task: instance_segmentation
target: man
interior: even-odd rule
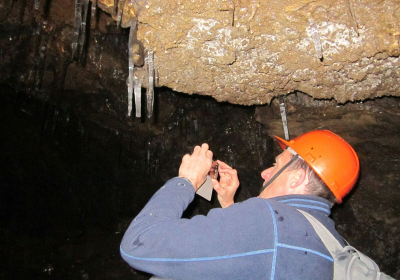
[[[359,169],[358,157],[350,145],[337,135],[329,131],[311,131],[288,142],[276,136],[278,143],[284,150],[276,159],[274,166],[261,172],[261,177],[266,181],[258,197],[249,199],[241,203],[234,203],[233,198],[239,183],[236,171],[222,161],[218,161],[220,181],[213,179],[213,186],[218,195],[218,200],[223,208],[213,209],[205,216],[199,215],[189,219],[181,219],[182,213],[193,199],[196,191],[202,184],[212,164],[212,154],[207,144],[195,147],[192,155],[184,155],[179,171],[179,176],[168,181],[152,198],[130,225],[121,243],[121,256],[134,268],[168,279],[315,279],[333,279],[333,259],[311,225],[297,209],[304,210],[319,220],[343,244],[342,240],[334,227],[333,221],[329,218],[331,206],[336,202],[340,203],[342,199],[353,187],[358,177]]]

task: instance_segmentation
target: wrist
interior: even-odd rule
[[[192,180],[189,179],[189,178],[182,176],[178,176],[178,177],[183,179],[189,182],[195,190],[196,192],[196,188],[192,181]]]
[[[185,179],[190,182],[193,187],[195,191],[201,187],[204,182],[205,182],[206,178],[205,177],[203,181],[202,182],[200,178],[196,177],[193,177],[182,175],[177,176]]]
[[[225,202],[221,200],[221,202],[219,199],[219,202],[222,208],[226,208],[232,205],[233,203],[234,205],[234,201],[233,200],[228,202]]]

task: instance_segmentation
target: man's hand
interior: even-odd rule
[[[220,177],[220,181],[213,179],[212,180],[214,190],[218,193],[218,200],[222,208],[228,207],[234,203],[234,196],[239,185],[239,180],[237,175],[237,171],[225,163],[219,160],[217,160],[219,166],[218,170]]]
[[[211,168],[212,162],[213,153],[209,149],[209,145],[205,143],[201,146],[196,146],[193,151],[192,155],[187,154],[182,158],[182,162],[179,171],[179,177],[183,177],[191,181],[194,187],[195,191],[205,182],[206,176]]]

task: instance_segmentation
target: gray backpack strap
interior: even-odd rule
[[[381,272],[377,264],[367,256],[353,247],[349,246],[343,247],[335,237],[330,233],[328,229],[313,216],[301,210],[298,209],[310,223],[334,259],[334,272],[333,279],[336,280],[396,280],[395,279]]]
[[[339,242],[326,227],[321,224],[316,218],[304,211],[299,209],[296,209],[300,212],[305,216],[321,239],[327,249],[328,249],[330,253],[333,258],[339,253],[343,250],[343,247]]]

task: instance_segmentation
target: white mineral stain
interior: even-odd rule
[[[317,27],[322,46],[323,54],[326,57],[328,57],[342,53],[352,45],[356,45],[356,46],[361,48],[363,43],[365,42],[365,35],[361,29],[359,31],[359,36],[356,36],[355,32],[344,24],[335,23],[331,22],[314,22]],[[296,43],[296,48],[303,52],[307,52],[311,54],[313,50],[310,48],[311,42],[311,38],[314,31],[311,26],[306,26],[306,32],[309,37],[303,38],[297,45]]]
[[[210,29],[212,29],[218,22],[218,21],[211,19],[193,18],[192,21],[195,25],[188,31],[187,36],[187,48],[190,49],[194,49],[194,47],[196,43],[196,41],[202,40],[205,34],[211,35]]]

